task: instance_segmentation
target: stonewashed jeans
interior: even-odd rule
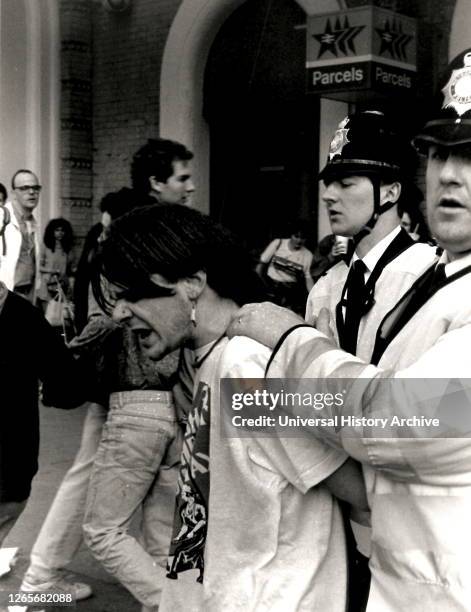
[[[85,540],[95,558],[114,576],[149,610],[156,610],[159,604],[165,574],[173,521],[176,487],[182,440],[177,422],[171,393],[163,391],[130,391],[111,394],[110,409],[96,457],[89,487],[84,526]],[[134,515],[142,505],[142,530],[144,545],[140,544],[128,531]]]
[[[82,528],[89,481],[98,446],[101,438],[103,426],[107,417],[108,410],[96,403],[90,403],[84,421],[80,446],[73,463],[61,483],[32,549],[29,567],[25,575],[25,580],[34,584],[50,581],[59,578],[63,569],[73,560],[83,541],[83,535]]]

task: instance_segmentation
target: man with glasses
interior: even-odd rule
[[[0,280],[4,282],[7,288],[24,297],[33,303],[35,299],[35,291],[39,278],[39,241],[37,233],[37,224],[33,212],[38,204],[41,187],[35,174],[29,170],[20,169],[12,176],[12,199],[6,203],[5,208],[9,211],[11,220],[5,231],[5,252],[0,255]]]

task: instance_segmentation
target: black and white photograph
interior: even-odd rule
[[[351,612],[471,612],[471,122],[471,0],[0,0],[0,612]]]

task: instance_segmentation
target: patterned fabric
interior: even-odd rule
[[[186,430],[183,441],[182,459],[178,483],[177,505],[174,526],[174,531],[170,551],[168,567],[168,577],[172,579],[178,579],[178,573],[193,569],[198,569],[197,582],[202,582],[204,569],[204,553],[207,530],[209,491],[209,443],[210,421],[209,409],[210,403],[210,389],[208,385],[200,382],[195,398],[194,408],[189,416]]]
[[[269,349],[247,338],[237,337],[229,341],[224,337],[196,372],[193,407],[189,414],[182,453],[173,537],[166,582],[159,608],[159,612],[230,612],[252,610],[345,612],[346,574],[345,544],[340,513],[336,502],[321,482],[344,462],[346,455],[306,438],[227,438],[224,433],[220,387],[221,378],[262,378],[270,353]],[[184,350],[200,363],[210,347],[206,346],[196,351]]]
[[[291,283],[296,283],[300,279],[309,278],[312,259],[312,253],[304,247],[293,251],[289,246],[289,239],[276,239],[270,244],[261,255],[260,260],[263,263],[269,263],[268,267],[267,274],[270,279],[280,282]]]

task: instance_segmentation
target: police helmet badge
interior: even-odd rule
[[[464,56],[463,62],[464,64],[463,68],[453,70],[449,80],[442,90],[444,96],[443,109],[452,108],[460,116],[471,109],[471,51]]]
[[[337,129],[330,144],[329,153],[329,162],[336,156],[342,154],[343,149],[345,145],[349,143],[348,136],[349,129],[345,129],[349,121],[349,117],[345,117],[339,124]]]

